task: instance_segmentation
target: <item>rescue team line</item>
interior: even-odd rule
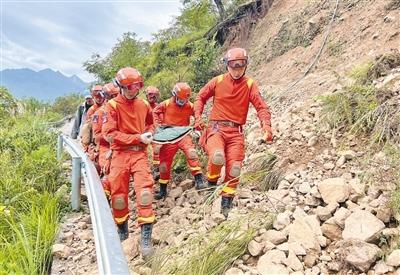
[[[211,192],[217,188],[217,183],[221,175],[221,168],[225,166],[226,174],[221,184],[221,213],[227,218],[229,214],[240,178],[242,163],[245,156],[245,139],[243,131],[250,104],[256,109],[263,133],[263,142],[272,142],[271,115],[269,107],[260,94],[257,82],[245,75],[249,60],[246,50],[241,48],[234,48],[227,51],[223,59],[227,72],[213,78],[198,92],[194,103],[189,101],[192,93],[191,87],[185,82],[176,83],[172,89],[170,98],[158,104],[161,92],[156,87],[150,86],[145,89],[143,77],[137,69],[130,67],[119,69],[112,83],[92,86],[91,95],[78,109],[72,133],[80,132],[80,139],[85,152],[94,165],[101,180],[104,192],[109,201],[120,241],[126,240],[129,236],[128,223],[129,218],[128,199],[130,178],[133,177],[136,205],[137,223],[141,230],[140,251],[145,260],[154,253],[151,239],[153,226],[156,219],[152,201],[166,198],[171,177],[171,165],[178,150],[182,150],[186,157],[189,170],[193,176],[195,188],[199,190],[207,188]],[[189,134],[176,138],[172,136],[169,142],[158,144],[153,135],[157,129],[157,136],[172,135],[166,129],[190,126],[191,117],[195,122],[193,126],[199,136],[199,144],[208,157],[207,172],[203,174],[194,142]],[[202,120],[204,106],[210,98],[214,98],[207,126]],[[152,148],[152,164],[149,163],[147,149],[150,144]],[[144,89],[147,100],[139,98],[138,93]],[[154,182],[159,182],[159,191],[154,193]],[[90,97],[93,105],[87,109]]]

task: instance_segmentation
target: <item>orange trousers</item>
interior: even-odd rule
[[[111,159],[109,155],[110,154],[110,150],[109,145],[104,145],[100,144],[98,148],[99,148],[99,155],[98,160],[101,171],[101,177],[102,175],[101,181],[103,188],[104,191],[108,199],[111,195],[111,190],[110,183],[108,179],[109,169],[110,171],[110,165]]]
[[[158,166],[160,163],[160,151],[161,145],[157,144],[154,144],[153,142],[152,147],[153,161],[153,165],[156,166]]]
[[[244,135],[241,127],[234,127],[215,124],[211,124],[203,134],[202,145],[208,156],[207,181],[216,183],[220,176],[222,167],[225,165],[225,169],[226,173],[224,181],[227,185],[222,190],[222,196],[232,197],[235,195],[237,186],[239,183],[239,178],[241,169],[245,154],[245,148]]]
[[[160,165],[159,169],[160,171],[160,175],[159,184],[166,184],[170,181],[171,175],[171,168],[174,157],[178,150],[179,149],[183,150],[187,160],[188,165],[192,175],[195,175],[201,173],[201,169],[198,156],[194,145],[191,137],[189,134],[179,141],[173,144],[165,144],[161,146],[160,153]]]
[[[114,149],[111,161],[110,173],[108,178],[111,183],[111,204],[113,211],[114,220],[118,224],[124,223],[129,217],[128,200],[130,175],[133,175],[134,186],[136,197],[137,220],[139,225],[149,223],[153,223],[155,220],[155,216],[152,205],[154,192],[153,183],[153,179],[150,170],[146,147],[142,147],[139,151],[127,150],[120,151]],[[132,146],[137,148],[139,146]]]

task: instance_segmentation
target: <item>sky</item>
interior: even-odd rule
[[[54,0],[0,0],[1,23],[0,30],[1,34],[0,70],[15,68],[29,68],[37,71],[42,69],[49,68],[60,71],[68,76],[75,74],[85,81],[89,82],[94,80],[93,76],[84,71],[81,64],[90,58],[92,54],[97,53],[103,57],[108,54],[119,38],[126,32],[135,32],[140,39],[152,41],[152,34],[169,26],[175,16],[179,15],[182,5],[180,0],[139,1],[85,0],[66,0],[60,1]]]

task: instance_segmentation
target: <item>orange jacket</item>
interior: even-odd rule
[[[196,120],[200,120],[203,112],[204,106],[210,97],[214,97],[213,105],[211,111],[210,120],[214,120],[231,121],[241,125],[245,124],[250,103],[255,107],[257,114],[262,125],[262,127],[271,125],[270,119],[271,117],[270,111],[268,106],[261,96],[257,84],[252,79],[245,76],[235,81],[227,72],[226,74],[215,77],[211,80],[199,91],[194,104],[194,108]]]
[[[138,98],[131,100],[126,99],[123,95],[119,94],[117,97],[108,101],[105,107],[105,112],[103,115],[103,120],[102,133],[106,140],[111,140],[111,149],[120,150],[126,149],[133,145],[139,145],[148,146],[140,142],[140,135],[145,132],[154,132],[152,112],[148,102],[142,99]]]
[[[96,111],[100,108],[101,108],[102,105],[100,105],[96,103],[92,105],[89,109],[87,113],[86,120],[86,122],[92,122],[93,116]]]
[[[190,117],[194,115],[194,111],[192,102],[188,102],[183,106],[181,107],[176,104],[174,96],[166,100],[161,103],[153,110],[153,114],[155,122],[158,125],[182,126],[190,126]]]
[[[103,115],[105,111],[105,109],[106,103],[101,106],[101,107],[97,109],[93,116],[92,121],[92,125],[93,137],[95,141],[97,147],[102,146],[109,146],[109,144],[104,138],[102,134]]]

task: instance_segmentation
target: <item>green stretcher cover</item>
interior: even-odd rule
[[[163,126],[156,128],[156,129],[154,137],[153,142],[157,144],[170,144],[178,142],[180,140],[187,135],[192,132],[193,128],[189,126]]]

